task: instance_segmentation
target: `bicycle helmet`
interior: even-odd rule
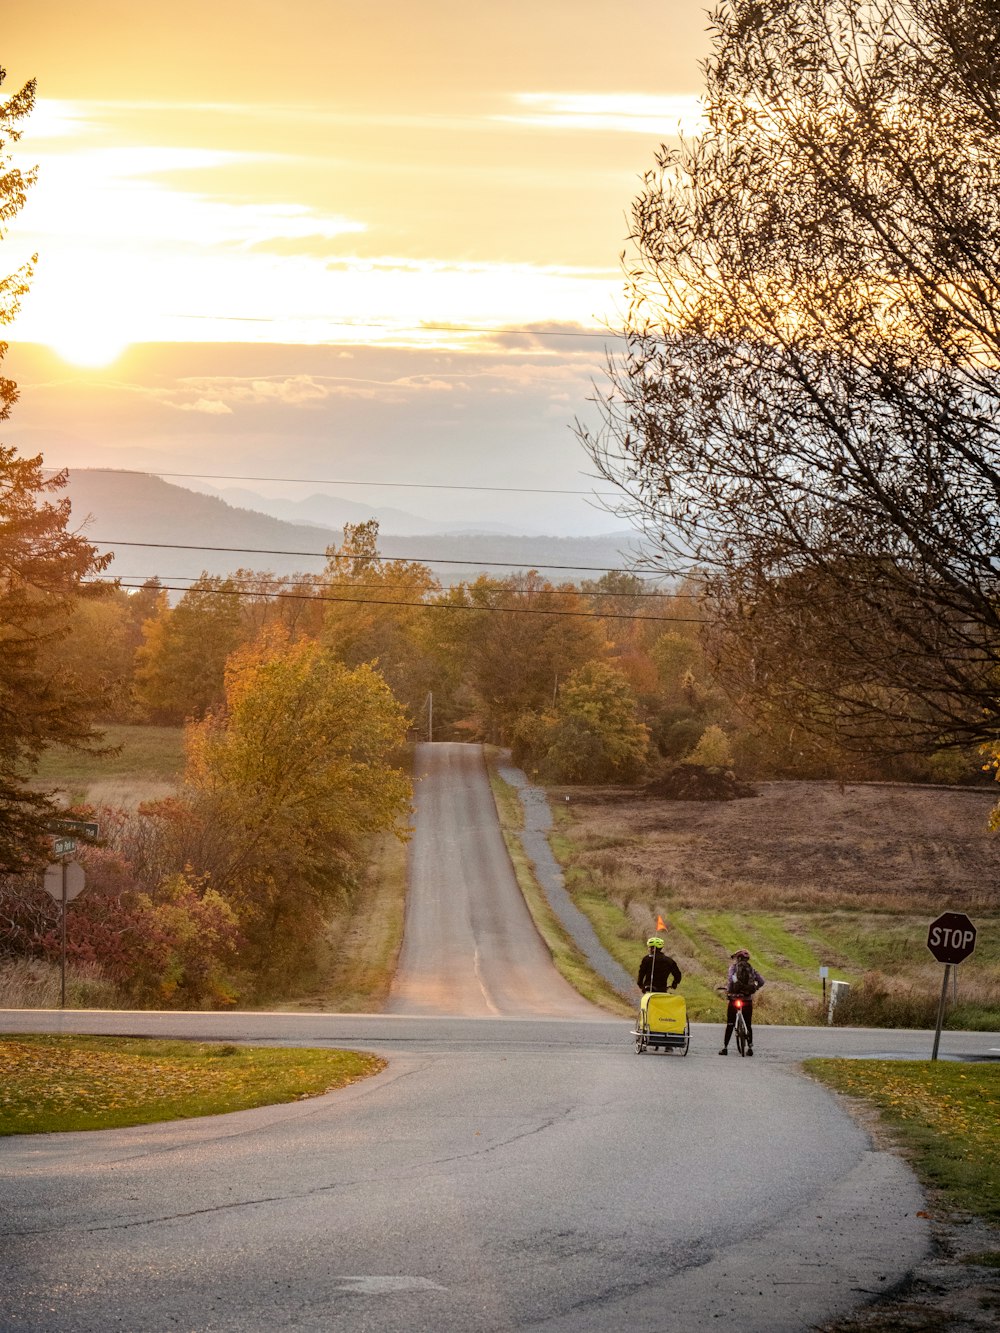
[[[663,939],[658,936],[653,936],[648,939],[647,942],[648,947],[653,948],[662,948],[664,943]]]
[[[750,952],[746,948],[741,948],[730,955],[732,959],[744,958],[749,960],[750,956]]]

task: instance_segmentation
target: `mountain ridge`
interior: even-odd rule
[[[325,526],[297,522],[230,505],[220,497],[178,486],[150,473],[96,469],[70,469],[65,492],[71,503],[71,524],[102,550],[113,549],[116,557],[107,573],[131,583],[156,576],[166,585],[189,582],[204,573],[224,577],[246,568],[281,576],[321,573],[326,563],[326,549],[341,543],[344,531]],[[558,582],[600,577],[601,572],[630,567],[639,555],[639,546],[634,533],[626,531],[597,537],[573,537],[464,532],[397,534],[380,532],[379,549],[384,556],[426,562],[444,585],[475,578],[484,573],[500,577],[518,570],[534,569]]]

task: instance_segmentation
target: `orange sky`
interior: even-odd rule
[[[657,143],[692,106],[704,40],[702,6],[682,0],[622,4],[544,0],[540,3],[271,3],[87,4],[39,0],[4,16],[2,57],[10,86],[35,76],[40,100],[20,150],[42,166],[40,181],[10,240],[41,251],[38,275],[14,336],[44,338],[69,354],[96,356],[122,338],[338,340],[337,322],[387,321],[397,328],[425,323],[518,324],[557,321],[591,323],[611,313],[629,198]]]
[[[594,332],[616,317],[629,203],[660,141],[697,114],[698,62],[707,53],[704,6],[696,0],[507,0],[502,4],[447,0],[367,5],[341,0],[179,0],[172,4],[36,0],[5,13],[0,43],[7,93],[36,76],[39,101],[18,150],[20,162],[38,162],[40,181],[2,244],[4,272],[37,249],[37,273],[10,340],[47,343],[73,364],[106,364],[129,343],[204,341],[478,351],[475,329],[560,327]],[[581,397],[566,389],[564,363],[552,353],[552,405]],[[29,403],[22,383],[26,431],[40,430],[39,399]],[[92,457],[82,445],[69,448],[68,463],[102,462],[111,444]]]

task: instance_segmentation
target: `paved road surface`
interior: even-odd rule
[[[387,1015],[0,1013],[0,1031],[95,1031],[355,1047],[380,1051],[390,1062],[384,1074],[343,1091],[294,1105],[119,1131],[0,1139],[0,1329],[52,1333],[342,1329],[346,1333],[620,1333],[698,1332],[735,1324],[745,1333],[800,1333],[888,1289],[923,1255],[929,1240],[914,1179],[896,1158],[878,1152],[832,1097],[799,1073],[797,1061],[809,1054],[928,1055],[932,1034],[758,1027],[756,1059],[718,1058],[719,1027],[695,1025],[690,1056],[634,1054],[627,1022],[569,1006],[557,985],[544,1019],[547,959],[526,970],[522,992],[508,993],[485,960],[525,942],[507,909],[475,901],[479,873],[466,873],[457,924],[436,904],[426,915],[447,933],[448,977],[434,979],[432,927],[414,902],[396,1012]],[[451,795],[423,790],[419,816],[462,803],[460,789],[481,780],[475,759],[466,783],[465,756],[442,755]],[[468,816],[474,836],[455,824],[452,853],[470,869],[477,845],[497,845],[483,806],[473,799]],[[945,1034],[943,1055],[987,1058],[1000,1040],[989,1034]],[[520,1017],[487,1017],[490,1007],[516,1012]],[[451,1006],[472,1016],[427,1013]],[[415,896],[430,881],[415,873]]]
[[[224,1036],[364,1046],[390,1057],[386,1073],[342,1092],[295,1105],[122,1131],[0,1140],[0,1328],[38,1332],[283,1329],[482,1333],[521,1328],[567,1333],[714,1329],[735,1317],[747,1331],[801,1330],[890,1286],[923,1252],[927,1239],[919,1194],[901,1163],[878,1152],[825,1092],[796,1073],[790,1055],[821,1045],[808,1030],[762,1034],[755,1061],[717,1058],[718,1029],[695,1027],[690,1056],[634,1055],[626,1022],[280,1015],[48,1015],[35,1015],[29,1026]],[[21,1016],[2,1015],[0,1027],[21,1026]],[[883,1054],[896,1034],[882,1034]]]
[[[457,1014],[469,1016],[598,1016],[600,1012],[580,998],[555,969],[521,896],[500,830],[481,748],[466,744],[418,744],[415,765],[416,824],[410,859],[410,880],[403,946],[387,1012],[405,1014]]]

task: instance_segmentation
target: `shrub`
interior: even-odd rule
[[[731,769],[734,763],[731,742],[721,727],[713,723],[703,731],[696,745],[682,762],[706,768]]]

